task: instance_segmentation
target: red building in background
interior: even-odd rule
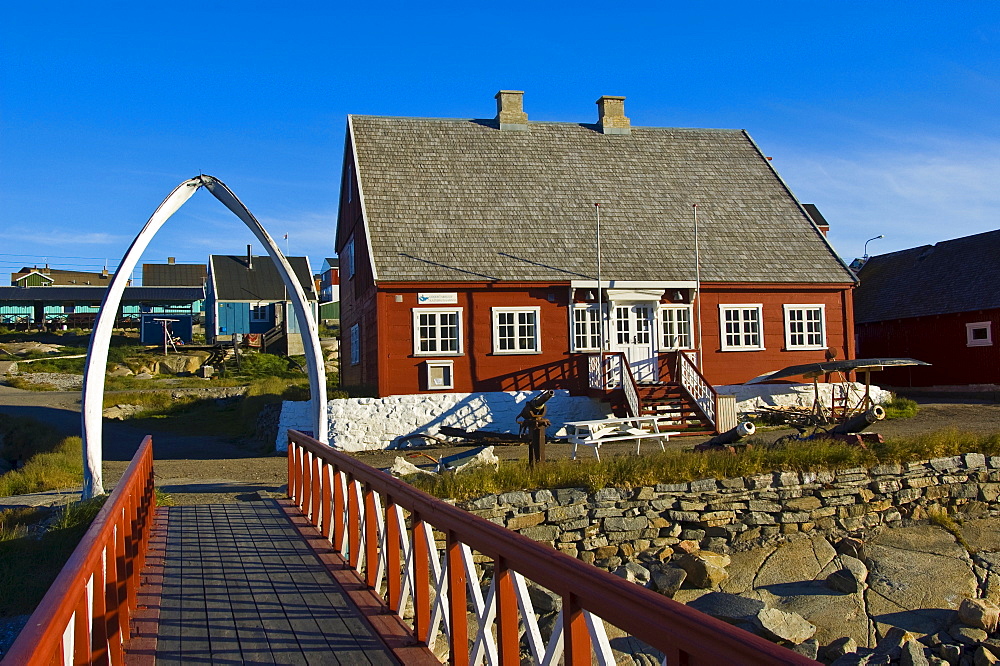
[[[855,293],[856,325],[859,357],[909,357],[930,363],[931,367],[924,366],[887,369],[879,374],[879,382],[898,387],[947,385],[1000,384],[1000,343],[996,340],[1000,324],[1000,231],[993,231],[873,257],[859,271],[860,284]]]
[[[700,359],[701,371],[712,384],[736,383],[791,365],[823,360],[829,346],[853,358],[852,290],[856,279],[831,248],[823,233],[745,131],[631,127],[621,97],[601,97],[597,123],[530,122],[518,91],[499,92],[496,118],[488,120],[437,119],[349,116],[337,236],[341,276],[342,382],[374,387],[379,396],[439,391],[472,392],[557,388],[587,392],[590,362],[602,349],[622,354],[640,385],[673,381],[678,350]]]

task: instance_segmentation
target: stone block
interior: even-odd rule
[[[749,512],[751,513],[744,514],[741,519],[743,523],[750,526],[773,525],[777,523],[777,521],[773,515],[767,513]]]
[[[822,504],[821,500],[814,496],[810,495],[794,499],[791,499],[785,502],[785,509],[793,511],[812,511],[819,508]]]
[[[775,502],[756,500],[751,500],[747,503],[749,511],[756,512],[776,513],[782,511],[782,506]]]
[[[986,469],[986,456],[979,453],[967,453],[963,456],[965,467],[968,469]]]
[[[693,512],[695,511],[699,512],[705,510],[707,505],[706,502],[685,500],[680,500],[679,507],[681,511]]]
[[[540,512],[525,514],[517,514],[507,519],[507,528],[516,531],[529,527],[541,524],[545,519],[545,514]]]
[[[584,505],[576,504],[578,505],[560,506],[555,506],[549,509],[545,514],[547,522],[554,523],[561,523],[573,519],[580,518],[587,515],[587,510]]]
[[[646,518],[641,516],[632,518],[626,517],[609,517],[604,519],[603,528],[606,532],[631,531],[642,530],[649,526]]]
[[[747,485],[746,481],[741,477],[736,477],[732,478],[719,480],[719,485],[726,490],[746,489]]]
[[[678,522],[685,522],[694,523],[700,521],[700,514],[696,512],[691,512],[672,510],[668,512],[671,520]]]
[[[728,556],[706,551],[697,551],[699,552],[684,555],[677,560],[678,565],[687,572],[687,581],[696,587],[706,589],[715,588],[727,579],[729,575],[725,567],[731,563]]]
[[[718,486],[716,481],[713,477],[709,479],[705,479],[694,481],[690,483],[690,492],[713,492],[717,490]]]
[[[535,503],[542,504],[554,501],[554,497],[551,491],[546,489],[542,489],[534,492],[533,499]]]
[[[810,519],[810,514],[807,512],[784,512],[780,514],[778,519],[780,523],[799,523],[808,522]]]
[[[592,501],[597,502],[616,502],[622,499],[620,491],[616,488],[603,488],[594,492],[592,496]]]
[[[928,461],[929,466],[939,472],[951,470],[958,468],[962,463],[961,457],[957,456],[952,457],[945,457],[932,459]]]
[[[587,493],[583,490],[579,488],[560,488],[553,491],[557,502],[561,505],[565,505],[587,501]]]
[[[554,542],[558,535],[558,528],[554,526],[544,525],[537,525],[539,526],[528,527],[519,531],[522,535],[535,541],[544,542]]]
[[[497,499],[500,504],[516,507],[525,507],[532,504],[532,498],[529,493],[521,491],[513,491],[511,492],[503,493],[498,496]]]
[[[773,475],[773,485],[781,487],[795,486],[800,484],[800,478],[797,472],[786,471],[784,472],[775,472]]]
[[[671,484],[657,484],[655,487],[656,492],[661,493],[667,493],[688,492],[690,489],[690,483],[673,483]]]

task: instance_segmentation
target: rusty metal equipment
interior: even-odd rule
[[[529,446],[529,466],[545,461],[546,428],[552,423],[545,418],[546,410],[546,402],[553,397],[555,391],[547,390],[540,393],[528,401],[516,419],[520,424],[520,433],[523,438],[527,433]]]
[[[733,445],[738,443],[746,437],[753,435],[756,431],[756,426],[750,421],[745,421],[730,429],[716,436],[710,440],[694,447],[694,451],[709,451],[723,449],[734,450]]]

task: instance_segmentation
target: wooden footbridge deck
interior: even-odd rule
[[[155,508],[152,445],[148,437],[81,543],[6,656],[2,664],[238,664],[439,664],[428,645],[452,664],[564,664],[578,666],[615,663],[614,646],[641,650],[638,660],[685,666],[729,664],[816,664],[809,659],[444,503],[297,432],[290,432],[288,500],[265,499],[237,504]],[[561,600],[561,608],[543,636],[527,585],[545,588]]]

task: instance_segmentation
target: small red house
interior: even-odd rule
[[[855,293],[855,303],[858,355],[864,357],[910,357],[931,363],[931,367],[924,366],[888,369],[878,374],[880,383],[898,387],[947,385],[1000,384],[1000,278],[1000,230],[997,230],[878,256],[871,257],[859,271],[860,284]]]
[[[373,386],[379,396],[440,391],[471,392],[558,388],[583,393],[589,390],[593,360],[602,349],[626,360],[638,384],[661,384],[675,379],[678,351],[687,351],[711,384],[737,383],[789,365],[822,360],[828,346],[853,353],[851,299],[854,277],[745,131],[631,127],[621,96],[600,98],[597,123],[532,122],[526,116],[519,91],[500,91],[495,119],[479,120],[349,116],[337,236],[341,273],[342,377],[344,384]]]

